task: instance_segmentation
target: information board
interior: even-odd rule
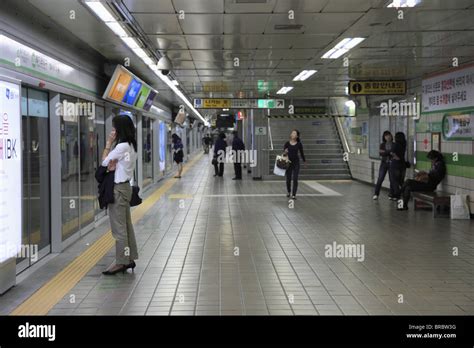
[[[0,208],[0,263],[12,258],[16,257],[21,247],[22,219],[22,164],[21,133],[20,92],[20,88],[19,84],[0,79]]]

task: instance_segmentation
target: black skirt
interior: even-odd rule
[[[179,151],[174,153],[173,158],[174,161],[178,164],[183,162],[183,159],[184,155],[182,150]]]

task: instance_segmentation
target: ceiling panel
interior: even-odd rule
[[[189,48],[198,50],[203,49],[212,49],[219,50],[223,48],[223,39],[222,35],[186,35],[185,37]]]
[[[187,14],[184,19],[179,21],[182,29],[185,34],[222,34],[223,30],[223,14]]]
[[[371,8],[383,6],[383,4],[387,2],[387,0],[349,0],[351,1],[343,0],[329,0],[323,10],[323,12],[366,12]]]
[[[247,14],[243,15],[239,14],[225,14],[224,17],[224,30],[225,34],[231,34],[235,35],[240,34],[261,34],[264,32],[266,23],[268,22],[270,15],[266,14]]]
[[[223,45],[225,49],[235,48],[236,49],[253,49],[257,48],[259,43],[262,39],[262,35],[228,35],[223,36],[224,43]]]
[[[225,0],[225,13],[271,13],[275,7],[276,3],[276,0],[267,0],[263,3],[257,3],[257,1],[254,3],[246,3],[245,1],[233,0]]]
[[[288,11],[292,10],[296,12],[320,12],[326,4],[327,4],[328,0],[278,0],[274,10],[275,13],[282,12],[288,13]]]
[[[173,0],[174,7],[178,12],[181,10],[185,11],[185,15],[187,13],[224,13],[224,1],[222,0]]]
[[[152,0],[122,0],[122,1],[130,12],[156,13],[176,13],[173,6],[171,0],[158,0],[160,1]]]
[[[176,15],[174,14],[165,14],[143,13],[138,13],[133,15],[140,26],[146,34],[182,34],[182,31]]]

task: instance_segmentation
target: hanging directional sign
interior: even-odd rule
[[[349,81],[349,94],[352,95],[402,95],[406,94],[406,81],[402,80],[391,80],[379,81],[372,80],[368,81]]]
[[[285,103],[284,99],[227,99],[211,98],[209,99],[194,99],[194,107],[198,109],[200,108],[204,109],[208,108],[213,109],[225,108],[248,109],[257,109],[261,108],[276,109],[285,109]]]

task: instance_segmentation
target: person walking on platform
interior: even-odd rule
[[[380,162],[378,178],[377,182],[375,186],[375,190],[373,198],[375,200],[377,200],[380,193],[381,187],[389,169],[390,159],[390,152],[393,145],[393,139],[392,135],[390,131],[386,130],[383,134],[382,138],[382,142],[379,147],[379,153],[381,157],[381,162]],[[392,193],[390,190],[390,198]]]
[[[441,153],[432,149],[427,155],[427,158],[430,159],[432,164],[429,173],[423,172],[417,173],[414,180],[410,179],[406,180],[402,187],[401,192],[403,200],[403,206],[397,206],[397,210],[408,210],[408,202],[412,192],[433,192],[445,177],[446,173],[446,165],[443,157]]]
[[[113,128],[107,140],[105,148],[102,155],[102,166],[107,167],[109,171],[115,171],[114,176],[113,203],[108,204],[110,222],[113,236],[116,241],[116,264],[102,273],[106,275],[113,275],[119,272],[125,273],[127,269],[131,268],[132,272],[136,265],[134,261],[138,259],[138,251],[130,211],[130,202],[132,195],[132,188],[130,182],[133,178],[137,154],[137,143],[135,137],[135,128],[132,119],[128,116],[124,115],[114,116],[112,123]]]
[[[176,163],[178,167],[178,174],[173,178],[181,178],[181,176],[183,168],[183,157],[184,159],[183,145],[181,139],[178,135],[174,133],[172,136],[173,159]]]
[[[233,161],[234,161],[234,167],[235,177],[231,180],[242,180],[242,174],[241,159],[244,149],[245,151],[245,146],[243,142],[238,136],[238,131],[233,131],[233,136],[232,147],[233,153],[235,157]]]
[[[218,138],[215,143],[214,148],[214,155],[213,160],[212,162],[214,166],[215,172],[214,176],[217,176],[222,177],[224,173],[224,164],[227,144],[225,140],[227,138],[226,137],[225,133],[221,132],[218,137]]]
[[[291,196],[295,201],[298,185],[298,179],[300,166],[299,152],[306,167],[306,161],[303,150],[303,146],[300,139],[300,132],[295,129],[290,133],[290,139],[284,145],[284,153],[286,153],[290,162],[288,169],[286,171],[286,175],[287,197]],[[291,187],[291,182],[293,178],[293,190]]]
[[[204,154],[208,154],[209,152],[210,147],[211,143],[211,139],[208,133],[203,139],[204,150]]]
[[[395,136],[395,142],[390,152],[391,158],[389,168],[389,173],[390,185],[392,192],[392,200],[398,200],[400,196],[401,185],[402,186],[406,171],[406,166],[405,155],[407,143],[404,133],[398,131]]]

